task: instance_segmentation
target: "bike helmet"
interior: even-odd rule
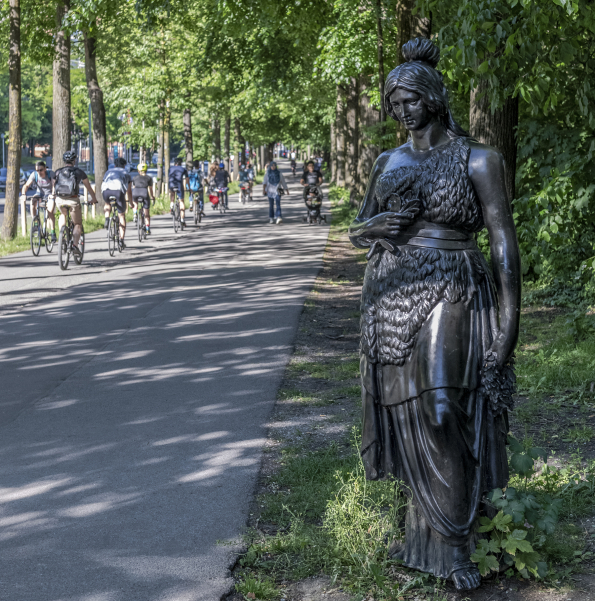
[[[123,168],[126,166],[127,162],[123,157],[119,157],[115,159],[114,163],[116,167]]]
[[[147,165],[144,163],[139,163],[138,168],[137,168],[139,173],[146,172],[147,170]]]
[[[223,162],[222,161],[219,165],[219,168],[224,168],[225,166]]]
[[[63,157],[63,161],[66,163],[73,163],[76,161],[77,155],[75,151],[71,150],[64,152]]]

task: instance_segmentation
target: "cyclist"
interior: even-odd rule
[[[239,169],[239,175],[240,189],[243,182],[244,183],[248,183],[248,193],[250,197],[251,182],[249,178],[249,174],[247,166],[243,164],[240,164]]]
[[[81,182],[88,191],[91,198],[91,204],[97,203],[97,198],[85,172],[79,168],[75,166],[77,156],[76,151],[66,151],[63,155],[64,167],[56,170],[53,185],[53,189],[56,199],[56,203],[61,212],[59,219],[59,229],[66,225],[68,209],[72,209],[72,220],[74,225],[73,236],[74,254],[78,256],[81,255],[78,245],[82,230],[82,217],[81,206],[79,196],[79,189]]]
[[[204,174],[199,160],[193,160],[193,168],[190,172],[188,178],[188,189],[198,197],[198,205],[200,213],[204,216],[203,208],[204,206],[204,193],[203,184]],[[193,211],[193,206],[190,202],[190,211]]]
[[[177,157],[174,161],[174,166],[169,168],[169,182],[170,204],[170,208],[173,214],[174,201],[177,193],[179,200],[181,223],[182,227],[186,227],[185,218],[184,190],[186,189],[189,175],[185,167],[182,166],[182,159]]]
[[[55,225],[55,202],[52,196],[53,183],[55,176],[54,171],[48,170],[44,161],[37,161],[35,171],[29,177],[22,189],[22,196],[26,196],[27,192],[32,185],[36,185],[36,191],[31,198],[31,217],[37,216],[37,207],[40,200],[46,200],[47,219],[52,242],[56,242]]]
[[[291,165],[292,173],[295,177],[296,164],[296,161],[297,155],[295,151],[291,151],[290,158],[291,156]]]
[[[151,235],[150,226],[150,209],[151,201],[155,201],[152,188],[153,184],[153,181],[151,177],[147,175],[147,165],[141,162],[138,166],[138,175],[132,179],[133,186],[132,193],[132,199],[133,209],[136,213],[138,203],[138,205],[142,204],[145,216],[145,226],[147,235]]]
[[[248,180],[250,187],[250,200],[252,200],[252,192],[254,184],[255,178],[255,172],[249,160],[246,165],[246,171]]]
[[[304,189],[303,196],[305,202],[307,197],[310,186],[318,186],[322,184],[323,180],[322,174],[317,170],[315,168],[315,162],[311,160],[306,163],[306,168],[304,172],[300,182]]]
[[[229,173],[225,170],[225,166],[223,162],[220,161],[219,168],[215,174],[215,184],[217,188],[226,188],[231,180]],[[228,195],[227,191],[225,191],[222,198],[224,205],[227,210],[228,207]]]
[[[109,228],[109,218],[111,207],[108,197],[112,196],[116,198],[116,207],[118,214],[120,229],[120,243],[122,250],[125,248],[124,240],[126,229],[126,212],[127,208],[126,197],[128,197],[129,204],[133,205],[132,190],[132,179],[126,168],[127,161],[123,157],[119,157],[114,160],[114,167],[110,169],[105,173],[101,188],[102,193],[105,204],[104,208],[105,218],[105,228]]]

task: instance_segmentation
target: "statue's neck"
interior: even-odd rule
[[[420,129],[411,131],[412,143],[414,150],[422,152],[431,150],[435,148],[443,145],[450,141],[450,139],[443,125],[437,120],[437,119],[429,122],[427,125]]]

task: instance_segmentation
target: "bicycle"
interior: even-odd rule
[[[250,185],[248,181],[244,181],[240,183],[240,202],[243,204],[249,202],[250,198]]]
[[[108,241],[108,253],[113,257],[117,248],[120,253],[123,249],[123,242],[120,238],[119,233],[120,226],[118,213],[116,207],[116,196],[109,196],[108,201],[110,205],[110,210],[107,233]]]
[[[223,187],[221,188],[217,188],[216,190],[219,200],[219,211],[224,214],[227,208],[226,204],[224,201],[225,195],[225,191],[226,193],[228,189],[227,187]]]
[[[176,233],[182,229],[181,216],[180,208],[179,204],[179,200],[176,198],[171,209],[171,213],[173,221],[174,232]]]
[[[51,233],[47,229],[47,199],[38,198],[38,208],[37,213],[33,219],[31,224],[30,239],[31,250],[34,256],[38,256],[40,251],[42,240],[44,241],[45,247],[48,253],[52,252],[55,243],[52,239]]]
[[[67,210],[67,224],[61,227],[58,242],[58,257],[60,270],[67,270],[71,254],[78,265],[82,264],[84,253],[84,246],[85,240],[83,224],[80,224],[81,232],[77,252],[75,252],[75,248],[73,240],[74,234],[74,223],[71,218],[70,207],[65,207]],[[82,201],[81,205],[88,205],[90,204]]]
[[[190,209],[194,215],[194,222],[197,226],[201,221],[204,214],[203,210],[204,208],[204,201],[200,195],[200,192],[191,192],[190,197]]]
[[[135,197],[137,204],[137,229],[138,239],[142,244],[142,241],[147,239],[146,217],[145,216],[143,204],[144,198],[140,197]]]
[[[296,174],[296,165],[295,161],[292,161],[291,167],[292,171],[292,174],[295,178]]]

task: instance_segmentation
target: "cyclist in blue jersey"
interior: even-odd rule
[[[189,174],[185,167],[182,166],[182,159],[177,157],[174,161],[174,166],[169,168],[169,181],[170,203],[170,207],[173,213],[174,202],[177,194],[179,200],[181,221],[182,227],[186,227],[185,218],[185,213],[184,192],[187,187],[187,185]]]

